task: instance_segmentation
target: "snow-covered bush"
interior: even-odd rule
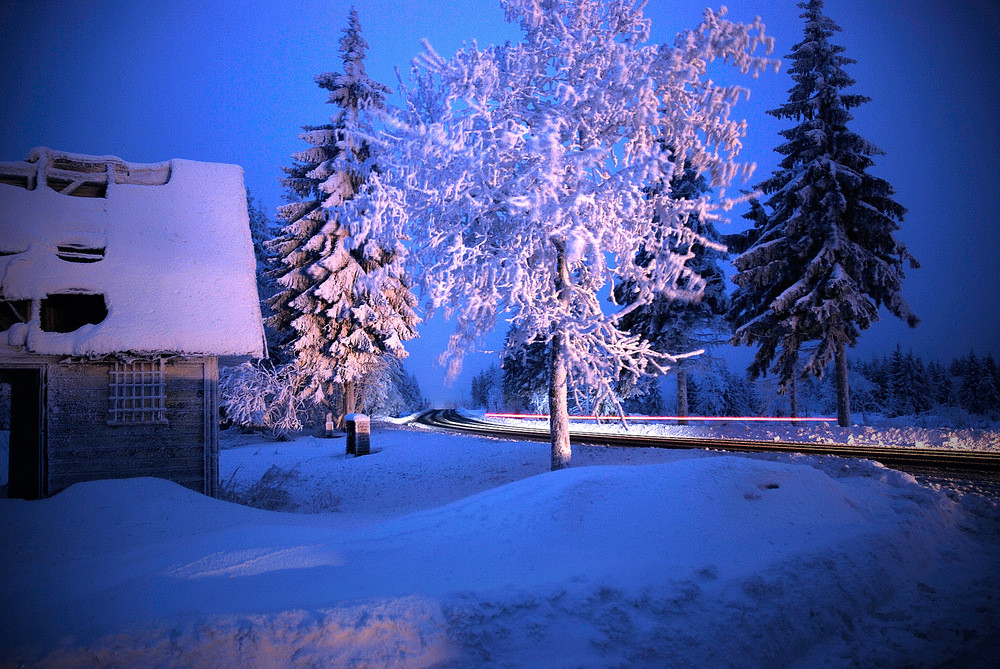
[[[280,437],[303,428],[302,420],[305,415],[303,401],[296,391],[300,381],[294,363],[273,367],[266,362],[256,364],[247,362],[235,367],[220,369],[220,403],[226,419],[244,430],[264,429]]]

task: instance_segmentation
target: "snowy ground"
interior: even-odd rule
[[[35,502],[0,500],[0,592],[3,596],[0,661],[40,660],[47,666],[373,666],[425,667],[618,666],[993,666],[1000,649],[1000,509],[995,498],[925,487],[909,476],[864,461],[784,455],[732,456],[689,451],[576,447],[572,469],[548,473],[548,445],[455,436],[381,425],[373,431],[373,456],[346,458],[343,439],[305,438],[283,443],[229,435],[220,463],[229,490],[297,513],[264,511],[206,498],[159,479],[104,481],[75,486],[51,499]]]

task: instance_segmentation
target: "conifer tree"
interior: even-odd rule
[[[511,325],[505,338],[505,345],[501,357],[502,384],[504,404],[511,410],[524,411],[540,404],[536,401],[547,389],[547,375],[550,353],[546,342],[534,340],[529,342],[523,340],[521,330]]]
[[[995,416],[1000,412],[1000,369],[991,353],[982,360],[982,375],[980,381],[978,395],[980,399],[984,414]]]
[[[251,236],[256,264],[256,279],[258,296],[261,306],[262,315],[265,319],[265,335],[268,351],[268,357],[272,365],[282,362],[282,338],[266,323],[273,314],[270,305],[271,300],[277,292],[279,287],[274,278],[277,260],[269,245],[274,236],[275,231],[261,204],[247,188],[246,195]]]
[[[981,359],[971,350],[969,355],[963,359],[958,359],[952,366],[953,375],[957,377],[957,401],[960,406],[970,413],[983,415],[997,410],[997,390],[990,370],[996,370],[996,364],[991,357],[987,359]]]
[[[749,366],[748,371],[752,379],[766,375],[776,352],[780,349],[784,352],[771,371],[777,372],[779,379],[777,391],[779,395],[787,394],[789,398],[789,413],[791,417],[799,416],[798,378],[799,374],[799,346],[803,343],[782,325],[778,315],[760,311],[755,306],[759,297],[752,286],[739,288],[732,296],[727,316],[734,328],[740,326],[740,319],[746,317],[748,311],[756,311],[756,317],[760,319],[753,329],[753,340],[760,348],[758,354]],[[749,201],[750,209],[742,216],[751,222],[752,226],[743,232],[727,235],[723,238],[730,252],[742,254],[755,245],[762,236],[769,232],[767,210],[757,197],[751,197]]]
[[[700,297],[694,300],[678,299],[672,295],[656,294],[649,303],[630,310],[621,320],[621,329],[648,340],[655,351],[666,354],[681,353],[702,349],[715,343],[723,324],[722,318],[728,307],[725,291],[725,276],[718,262],[726,257],[725,247],[714,225],[695,211],[680,219],[680,224],[693,234],[693,239],[677,238],[673,229],[662,225],[658,215],[654,215],[656,238],[652,244],[668,244],[674,252],[688,257],[686,264],[705,284]],[[670,180],[667,187],[660,185],[650,195],[655,199],[669,189],[669,197],[696,202],[710,191],[708,180],[688,165],[682,173]],[[698,362],[695,360],[678,360],[671,370],[677,377],[677,416],[687,416],[689,407],[687,395],[687,371]],[[627,308],[634,303],[635,287],[633,282],[623,282],[616,286],[614,296],[617,304]],[[643,248],[636,263],[646,265],[653,259]],[[646,383],[646,390],[651,392],[655,384]],[[625,385],[635,385],[635,381],[624,379]],[[627,394],[627,387],[621,390]]]
[[[907,376],[905,366],[905,358],[900,345],[898,343],[888,360],[888,398],[886,409],[889,416],[893,417],[913,413],[907,385]]]
[[[806,358],[801,374],[819,376],[834,359],[837,383],[838,422],[846,427],[850,421],[850,412],[846,348],[855,344],[860,332],[877,320],[881,305],[913,327],[918,321],[901,295],[904,262],[919,266],[895,235],[906,209],[894,201],[892,185],[868,172],[880,150],[849,129],[850,111],[870,98],[842,92],[855,83],[842,68],[854,61],[842,55],[844,49],[828,41],[840,27],[823,14],[823,0],[810,0],[799,5],[806,23],[803,40],[792,47],[790,73],[795,83],[785,104],[767,113],[779,118],[797,121],[797,125],[780,133],[787,141],[775,149],[784,156],[774,174],[759,186],[768,197],[769,216],[758,224],[752,245],[735,259],[737,290],[732,297],[731,319],[735,326],[734,342],[760,346],[750,372],[776,371],[785,384],[795,375],[803,342],[817,342]]]
[[[400,249],[379,244],[368,238],[363,222],[386,195],[378,189],[378,160],[368,139],[373,127],[385,120],[385,97],[391,90],[367,76],[364,65],[366,47],[357,13],[353,7],[340,44],[344,72],[317,75],[316,83],[330,93],[328,102],[339,107],[327,125],[306,127],[300,137],[311,146],[295,154],[283,181],[293,201],[279,208],[279,218],[285,223],[280,235],[272,244],[283,266],[277,271],[280,292],[270,301],[275,313],[270,320],[273,327],[288,334],[288,348],[297,365],[301,383],[301,395],[342,415],[356,410],[356,388],[366,375],[380,368],[386,356],[405,358],[404,341],[415,337],[415,301],[403,270]],[[340,407],[331,405],[339,389]]]
[[[945,405],[949,405],[953,403],[952,390],[952,382],[947,370],[941,363],[935,361],[928,364],[927,368],[928,372],[928,378],[932,391],[932,395],[934,404],[940,406]]]

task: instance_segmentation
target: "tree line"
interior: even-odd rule
[[[899,346],[892,353],[857,365],[858,374],[870,385],[861,387],[856,395],[860,408],[881,413],[889,417],[919,414],[946,407],[959,409],[970,414],[984,416],[994,420],[1000,418],[1000,368],[992,354],[981,357],[973,352],[955,359],[946,365],[936,361],[925,362],[911,351],[903,352]]]
[[[948,409],[958,410],[960,414],[994,420],[1000,419],[1000,367],[992,354],[980,356],[973,351],[946,364],[934,360],[925,361],[911,350],[905,351],[898,345],[893,352],[864,361],[850,360],[849,369],[856,408],[866,416],[874,415],[890,418],[941,412]],[[721,359],[714,359],[685,374],[686,396],[691,416],[753,416],[764,415],[791,416],[790,398],[778,396],[774,390],[778,380],[773,377],[750,378],[747,374],[734,371]],[[548,406],[542,378],[525,375],[524,366],[494,366],[481,371],[471,379],[470,407],[494,412],[547,413]],[[836,376],[829,374],[804,379],[799,389],[799,415],[836,415]],[[622,400],[627,410],[636,415],[675,415],[674,405],[667,406],[660,384],[652,383],[643,391]],[[588,415],[596,408],[584,402],[572,406],[573,414]],[[605,407],[604,415],[614,415]]]

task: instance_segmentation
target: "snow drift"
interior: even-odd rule
[[[907,475],[856,460],[834,469],[725,456],[686,459],[654,465],[581,467],[527,478],[436,508],[361,526],[336,514],[298,515],[259,511],[207,498],[162,480],[139,479],[78,484],[52,499],[35,502],[3,501],[0,539],[13,548],[2,557],[3,622],[0,642],[5,660],[45,658],[47,664],[194,665],[529,666],[787,665],[864,626],[867,617],[958,560],[967,539],[958,528],[962,515],[944,494],[920,486]]]

